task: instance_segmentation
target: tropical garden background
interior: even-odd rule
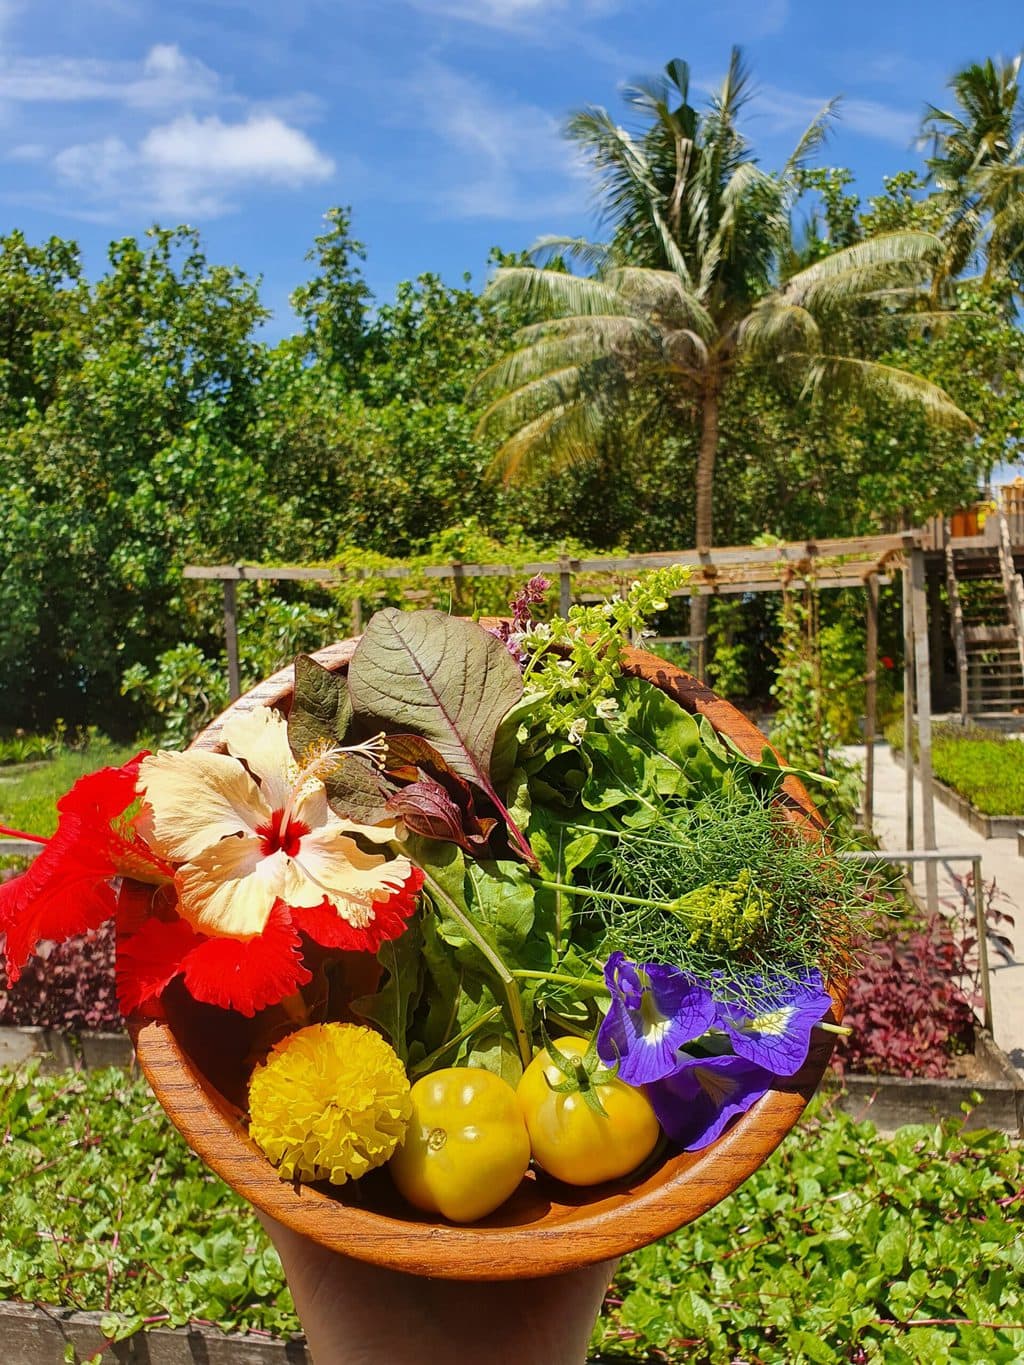
[[[1019,60],[966,67],[923,120],[920,156],[863,200],[843,168],[828,165],[828,133],[842,106],[826,106],[781,168],[763,168],[742,129],[751,78],[736,52],[721,90],[698,101],[682,61],[628,93],[623,111],[580,110],[566,129],[595,174],[598,242],[505,243],[485,291],[426,275],[400,285],[393,299],[373,299],[362,275],[357,209],[333,208],[310,251],[310,279],[294,293],[295,335],[268,346],[258,280],[207,259],[197,232],[178,226],[112,242],[105,273],[86,279],[74,240],[27,241],[16,229],[0,240],[0,707],[5,732],[87,726],[182,733],[224,694],[219,602],[208,587],[182,579],[187,562],[325,563],[367,569],[398,558],[522,561],[565,547],[633,551],[857,533],[913,525],[972,500],[993,468],[1017,459],[1024,433],[1024,343],[1017,321],[1024,262],[1024,155]],[[243,669],[250,680],[348,625],[345,594],[285,592],[242,587]],[[711,608],[719,687],[735,695],[768,691],[777,629],[772,605],[724,603]]]
[[[179,745],[228,699],[220,596],[182,573],[189,562],[335,565],[363,577],[344,586],[239,585],[243,683],[352,628],[354,596],[420,606],[376,571],[396,562],[526,562],[566,553],[652,550],[849,535],[909,527],[974,502],[994,471],[1020,461],[1024,439],[1024,100],[1019,59],[965,66],[922,118],[920,146],[904,168],[865,196],[829,157],[828,133],[843,108],[826,106],[781,166],[762,166],[743,129],[752,78],[736,52],[719,91],[698,96],[683,61],[628,91],[622,110],[578,110],[566,128],[596,182],[595,239],[502,243],[485,288],[424,274],[375,299],[364,280],[358,206],[331,208],[309,254],[309,280],[294,293],[295,335],[268,344],[259,280],[209,259],[195,230],[171,226],[112,242],[105,271],[88,276],[74,240],[31,241],[13,229],[0,242],[0,762],[57,757],[0,787],[0,820],[45,833],[53,828],[53,797],[82,772],[126,756],[137,735]],[[594,1340],[594,1360],[1016,1361],[1024,1358],[1023,1252],[1013,1224],[1024,1178],[1019,1145],[953,1124],[905,1129],[889,1141],[822,1106],[806,1149],[792,1142],[712,1217],[623,1263]],[[196,1319],[284,1334],[298,1325],[275,1258],[251,1218],[173,1137],[144,1088],[111,1071],[95,1077],[0,1077],[7,1229],[0,1246],[0,1296],[106,1310],[108,1335]],[[810,655],[803,606],[767,596],[675,606],[669,629],[709,633],[711,680],[724,694],[776,708],[775,729],[794,761],[810,761],[855,732],[864,677],[861,594],[823,594]],[[967,1007],[950,985],[963,947],[916,923],[862,979],[859,1019],[877,1023],[874,1068],[944,1066]],[[93,1028],[115,1024],[109,941],[61,949],[19,999],[1,994],[5,1020]],[[489,579],[460,608],[499,609],[511,584]],[[882,612],[882,665],[902,653],[898,612]],[[924,1059],[914,1010],[939,1021]],[[892,979],[908,979],[908,953],[919,991],[893,999]]]

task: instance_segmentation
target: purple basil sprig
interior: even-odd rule
[[[491,633],[502,641],[511,655],[520,666],[525,662],[526,655],[521,645],[522,636],[529,630],[533,619],[533,608],[542,603],[551,586],[550,580],[539,574],[534,576],[514,595],[509,604],[511,620],[502,621]]]

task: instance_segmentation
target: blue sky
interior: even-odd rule
[[[944,82],[959,65],[990,54],[1010,55],[1024,47],[1024,17],[1018,0],[987,0],[968,9],[953,0],[823,3],[811,0],[398,0],[0,0],[0,224],[37,238],[55,233],[80,240],[90,272],[101,269],[107,242],[156,222],[199,226],[210,257],[264,276],[264,299],[275,311],[274,336],[292,331],[287,295],[309,273],[303,258],[330,204],[351,204],[354,233],[368,245],[367,279],[379,298],[390,298],[398,281],[432,269],[455,282],[466,269],[481,281],[490,245],[519,250],[543,233],[593,232],[588,182],[560,133],[566,113],[591,102],[622,112],[618,91],[631,77],[657,72],[672,55],[690,60],[698,90],[712,87],[721,76],[731,42],[741,43],[759,83],[746,128],[767,167],[780,164],[810,118],[830,96],[843,95],[842,115],[824,159],[853,168],[864,195],[878,191],[883,176],[916,162],[913,140],[925,101],[945,103]]]

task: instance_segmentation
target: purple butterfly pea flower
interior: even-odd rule
[[[681,1053],[676,1058],[677,1068],[673,1074],[648,1087],[646,1091],[661,1125],[669,1137],[689,1151],[702,1150],[720,1135],[733,1117],[745,1112],[770,1089],[775,1078],[770,1071],[739,1056],[723,1055],[700,1058]]]
[[[611,995],[611,1005],[598,1033],[597,1048],[601,1059],[610,1065],[618,1063],[618,1076],[630,1085],[644,1085],[670,1075],[678,1067],[678,1049],[708,1031],[716,1018],[716,1007],[710,992],[677,968],[655,963],[637,964],[628,961],[623,952],[614,952],[605,964],[605,979]]]
[[[819,972],[811,971],[797,978],[776,979],[760,984],[755,1004],[719,1003],[717,1023],[726,1031],[735,1054],[780,1076],[794,1075],[807,1059],[813,1028],[825,1017],[832,1005],[832,999],[826,990]]]

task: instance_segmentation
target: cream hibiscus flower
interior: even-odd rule
[[[294,910],[330,910],[352,930],[372,930],[378,906],[408,888],[415,872],[407,857],[365,849],[364,845],[386,845],[397,836],[394,824],[370,826],[343,819],[330,809],[324,779],[333,764],[322,759],[300,767],[289,749],[286,720],[273,708],[258,707],[230,716],[222,730],[227,755],[199,750],[159,753],[142,760],[138,783],[145,797],[138,829],[155,853],[178,866],[175,877],[179,916],[204,935],[246,939],[262,933],[278,901]]]

